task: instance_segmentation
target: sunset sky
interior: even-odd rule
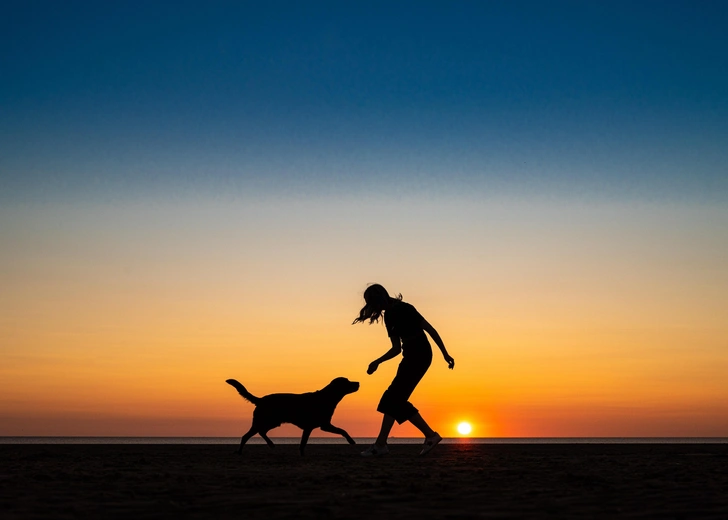
[[[457,436],[456,424],[469,420],[475,437],[620,436],[728,436],[728,8],[723,2],[540,2],[176,2],[10,1],[0,22],[0,436],[239,436],[248,428],[253,407],[224,382],[236,378],[254,394],[315,391],[339,375],[361,382],[361,390],[341,401],[333,421],[354,436],[375,436],[381,419],[375,407],[398,367],[394,359],[368,377],[366,366],[390,347],[383,325],[352,325],[368,283],[377,282],[416,306],[440,333],[457,364],[451,372],[439,354],[411,400],[442,436]],[[415,428],[402,424],[392,435],[415,436]],[[274,431],[274,435],[299,435],[289,426]]]

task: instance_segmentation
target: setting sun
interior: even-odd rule
[[[457,429],[458,433],[462,435],[466,435],[471,433],[472,429],[472,427],[470,423],[466,422],[462,422],[458,424]]]

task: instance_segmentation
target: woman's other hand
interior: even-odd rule
[[[449,369],[453,369],[454,368],[455,360],[449,355],[445,355],[444,358],[447,363],[448,363],[448,367]]]
[[[368,365],[367,374],[371,375],[372,374],[377,370],[379,363],[376,361],[374,361]]]

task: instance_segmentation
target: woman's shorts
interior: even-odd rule
[[[423,345],[419,340],[416,344],[403,345],[403,358],[398,368],[396,376],[380,400],[377,411],[393,417],[400,425],[415,415],[419,411],[408,400],[419,382],[425,374],[432,361],[432,350],[426,338]]]

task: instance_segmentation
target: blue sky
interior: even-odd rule
[[[70,200],[189,193],[354,193],[379,184],[385,191],[536,194],[622,198],[689,198],[723,200],[728,193],[728,61],[728,10],[722,2],[228,2],[181,2],[174,6],[158,2],[10,2],[0,23],[2,81],[0,85],[0,184],[5,202],[66,197]]]

